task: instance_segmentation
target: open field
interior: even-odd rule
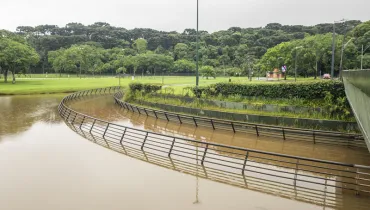
[[[89,77],[80,79],[75,77],[63,78],[53,77],[57,75],[48,75],[48,78],[37,76],[30,76],[33,78],[17,78],[16,84],[11,84],[11,78],[8,78],[8,83],[4,83],[3,78],[0,82],[0,95],[10,95],[33,94],[40,94],[63,93],[71,92],[88,89],[111,86],[119,85],[119,79],[114,77],[93,78]],[[176,93],[181,93],[183,88],[189,86],[195,86],[195,77],[191,76],[167,76],[163,77],[159,76],[143,77],[139,76],[135,78],[135,82],[163,84],[165,86],[171,86],[175,88]],[[261,83],[294,82],[294,78],[290,78],[286,81],[282,80],[278,81],[268,81],[262,80],[258,81],[256,77],[250,82],[247,77],[231,77],[232,82],[253,83]],[[200,77],[200,86],[220,82],[229,82],[229,77],[219,77],[215,79],[208,79]],[[121,86],[127,87],[129,83],[133,82],[131,78],[121,78]],[[312,78],[304,79],[300,78],[297,82],[309,82],[316,81]]]

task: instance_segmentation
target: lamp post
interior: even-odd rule
[[[370,46],[369,44],[364,50],[364,46],[362,45],[361,61],[361,70],[363,70],[363,59],[364,53]]]
[[[199,0],[197,0],[197,16],[196,33],[196,87],[200,86],[199,85]]]
[[[295,83],[297,80],[297,65],[298,53],[297,49],[303,48],[303,46],[297,46],[299,47],[295,47],[296,52],[295,55]]]
[[[332,46],[332,56],[331,71],[331,78],[333,81],[334,76],[334,72],[335,60],[335,41],[336,37],[335,30],[335,24],[338,23],[344,22],[347,21],[343,19],[339,21],[334,21],[333,27],[333,31]]]
[[[339,73],[341,81],[342,79],[342,67],[343,63],[342,65],[343,61],[344,51],[347,46],[352,40],[354,38],[351,38],[348,42],[344,44],[344,39],[343,41],[343,45],[341,54],[340,67],[340,71]]]

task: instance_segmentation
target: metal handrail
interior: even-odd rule
[[[85,131],[77,125],[66,124],[79,135],[99,145],[111,150],[139,160],[172,170],[210,180],[234,186],[252,190],[276,196],[277,195],[283,197],[317,205],[317,204],[328,207],[343,208],[345,199],[336,192],[319,191],[321,190],[314,191],[303,187],[295,186],[292,184],[284,184],[279,182],[275,182],[267,179],[250,177],[239,173],[235,173],[206,166],[195,163],[190,163],[170,157],[160,155],[120,144],[114,142],[100,137]],[[363,199],[356,202],[351,202],[351,207],[355,209],[367,210],[370,204],[370,200],[365,200]],[[359,197],[355,199],[362,199]]]
[[[367,148],[363,137],[359,134],[352,134],[330,131],[315,130],[286,127],[243,122],[234,121],[203,117],[194,116],[176,113],[153,109],[131,104],[122,100],[123,92],[119,91],[113,95],[115,102],[123,108],[133,112],[150,116],[180,123],[181,124],[186,123],[195,125],[196,127],[203,126],[214,129],[221,129],[236,132],[249,132],[251,131],[258,136],[263,135],[277,137],[287,140],[290,137],[295,140],[307,140],[308,139],[314,143],[321,143],[360,147]]]
[[[193,140],[193,139],[175,137],[128,127],[120,125],[86,115],[73,110],[66,105],[66,102],[91,94],[97,94],[97,90],[87,90],[78,92],[65,97],[58,106],[58,110],[63,119],[69,124],[78,126],[84,131],[106,140],[112,141],[119,145],[128,145],[144,151],[149,150],[165,156],[175,156],[189,162],[196,160],[200,160],[202,165],[216,165],[233,172],[240,171],[243,175],[247,173],[251,175],[266,177],[273,180],[282,180],[286,182],[291,179],[296,187],[300,184],[320,186],[327,188],[338,188],[356,192],[356,194],[361,192],[370,193],[370,166],[336,162],[281,154],[250,149]],[[103,94],[107,92],[119,90],[119,87],[109,87],[99,91],[99,95],[104,90]],[[196,149],[200,155],[195,156]]]

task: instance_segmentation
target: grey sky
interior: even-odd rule
[[[53,24],[62,26],[70,22],[80,22],[87,25],[98,21],[107,22],[113,25],[129,29],[143,27],[169,31],[171,30],[182,31],[186,28],[196,28],[196,0],[88,0],[0,0],[0,28],[14,31],[18,25],[29,25],[34,26],[44,24]],[[200,30],[207,30],[211,32],[216,30],[227,29],[232,26],[247,27],[259,27],[274,22],[291,25],[295,24],[310,25],[342,19],[369,20],[370,16],[368,10],[370,6],[370,0],[353,0],[349,1],[339,0],[257,0],[200,0]]]

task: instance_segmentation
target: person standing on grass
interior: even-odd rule
[[[286,81],[286,72],[287,68],[284,64],[281,69],[282,69],[282,75]]]

